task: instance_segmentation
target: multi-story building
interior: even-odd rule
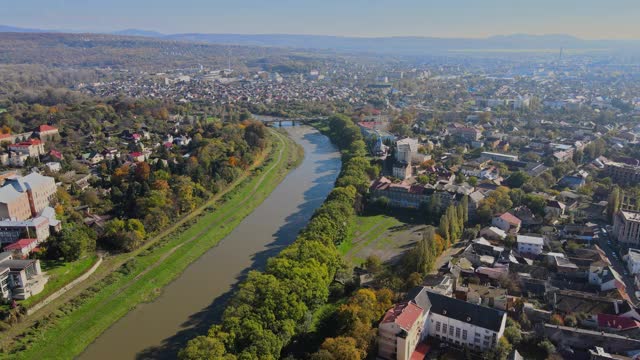
[[[517,242],[518,250],[521,254],[525,254],[538,255],[542,253],[544,244],[544,238],[536,236],[518,235],[517,238]]]
[[[454,137],[470,142],[479,140],[483,134],[480,130],[473,127],[457,126],[452,126],[448,128],[448,132]]]
[[[378,339],[379,347],[378,356],[384,359],[409,359],[421,342],[429,336],[459,347],[467,346],[469,349],[480,352],[494,348],[504,333],[507,317],[505,312],[450,297],[431,290],[426,287],[420,287],[411,291],[407,301],[389,310],[380,326]],[[401,325],[397,324],[399,317]]]
[[[640,244],[640,212],[624,211],[619,211],[614,217],[614,222],[612,234],[617,241],[627,244],[639,246]]]
[[[637,184],[640,180],[640,165],[635,165],[610,161],[604,161],[606,175],[612,179],[615,183],[624,184]]]
[[[23,177],[11,177],[6,180],[4,187],[11,186],[18,192],[27,194],[29,203],[31,210],[31,216],[36,216],[49,205],[56,195],[57,189],[54,178],[41,175],[35,172]]]
[[[418,150],[419,148],[419,144],[417,139],[408,138],[397,141],[396,146],[396,152],[395,157],[397,162],[411,165],[412,164],[417,164],[421,163],[424,159],[424,155],[419,154]]]
[[[378,356],[387,359],[397,359],[406,360],[410,359],[416,347],[422,339],[422,332],[425,319],[425,314],[424,310],[413,302],[407,302],[396,305],[387,311],[379,325],[378,338]]]
[[[17,299],[21,300],[26,299],[42,291],[48,279],[42,272],[39,260],[33,259],[28,259],[24,260],[14,259],[12,253],[0,253],[0,293],[4,299]]]
[[[31,157],[37,157],[45,154],[44,144],[41,140],[37,139],[29,139],[29,140],[22,142],[10,145],[9,150],[18,154],[27,155]]]
[[[5,186],[0,189],[0,219],[16,220],[20,221],[29,219],[32,215],[29,200],[27,193],[17,191],[13,186]]]

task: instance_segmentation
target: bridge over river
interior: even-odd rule
[[[327,116],[321,117],[323,116],[315,117],[303,117],[291,118],[279,117],[263,115],[258,115],[252,114],[253,117],[258,120],[261,121],[267,125],[278,123],[279,126],[286,125],[290,125],[295,126],[297,122],[297,124],[304,124],[313,121],[324,121],[329,120]]]

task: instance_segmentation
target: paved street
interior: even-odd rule
[[[628,273],[626,266],[620,255],[622,255],[627,251],[623,250],[621,254],[619,252],[619,248],[617,248],[615,240],[610,239],[608,236],[601,233],[597,244],[604,250],[611,263],[613,268],[622,276],[626,286],[627,292],[633,303],[636,304],[638,300],[635,295],[636,288],[633,276]]]

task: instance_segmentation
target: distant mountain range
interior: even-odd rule
[[[522,34],[494,36],[486,38],[446,38],[424,37],[373,37],[369,38],[316,35],[264,34],[209,34],[199,33],[163,34],[159,32],[136,29],[127,29],[110,33],[111,35],[126,36],[137,36],[168,40],[255,46],[263,46],[356,52],[413,55],[444,52],[536,51],[555,51],[561,48],[568,50],[595,51],[622,51],[640,54],[640,40],[585,40],[573,36],[560,34],[550,35],[534,35]],[[65,32],[78,33],[78,31],[57,31],[14,27],[0,25],[0,32],[27,32],[31,33],[48,32],[60,33]]]

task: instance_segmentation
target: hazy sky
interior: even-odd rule
[[[92,31],[110,31],[131,28],[159,31],[165,33],[194,32],[209,33],[266,33],[317,34],[355,36],[395,36],[482,37],[499,34],[527,33],[532,34],[549,34],[564,33],[592,39],[614,38],[621,39],[640,39],[640,0],[246,0],[0,0],[1,23],[6,25],[52,29],[68,29]]]

